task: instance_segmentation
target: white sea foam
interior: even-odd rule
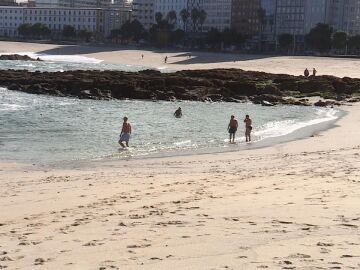
[[[103,60],[101,60],[94,58],[89,57],[80,55],[57,55],[45,54],[30,52],[18,52],[15,54],[23,55],[27,55],[30,57],[35,59],[38,58],[45,61],[65,62],[86,63],[90,63],[95,64],[103,62]],[[13,54],[15,53],[0,53],[0,55],[8,55]]]
[[[261,138],[270,138],[288,135],[302,128],[310,126],[337,119],[338,110],[332,109],[317,109],[316,114],[316,118],[306,121],[301,121],[293,119],[294,120],[289,120],[271,121],[262,126],[262,129],[253,132],[254,135]]]
[[[27,107],[28,106],[26,106],[15,104],[2,103],[1,105],[0,103],[0,111],[14,111],[21,110]]]

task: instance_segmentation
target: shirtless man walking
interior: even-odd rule
[[[230,143],[235,143],[235,136],[238,126],[238,121],[236,120],[234,115],[232,115],[228,126],[228,131],[230,135]]]
[[[128,118],[126,117],[123,118],[124,121],[122,127],[122,129],[120,135],[119,144],[124,148],[125,148],[124,141],[126,143],[126,147],[129,147],[129,144],[128,144],[132,130],[130,123],[126,122],[128,121]]]
[[[252,125],[252,121],[249,116],[250,115],[246,115],[245,119],[244,121],[246,130],[245,132],[246,142],[251,142],[251,137]]]

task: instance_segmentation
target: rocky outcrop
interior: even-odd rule
[[[329,99],[338,100],[354,99],[360,92],[360,79],[344,78],[343,79],[331,76],[322,76],[306,78],[302,76],[294,76],[279,74],[271,74],[260,72],[245,71],[237,69],[214,69],[212,70],[191,70],[172,73],[163,73],[153,70],[146,70],[138,72],[108,71],[86,71],[82,70],[61,72],[31,72],[20,70],[5,70],[0,72],[0,85],[10,89],[35,94],[76,97],[86,99],[134,99],[157,100],[187,100],[237,102],[249,101],[266,106],[278,104],[309,105],[308,100],[303,98],[309,96],[318,96]],[[324,103],[328,105],[337,103]]]
[[[39,58],[35,58],[37,59],[31,58],[31,57],[27,55],[12,54],[10,55],[0,55],[0,60],[13,60],[30,61],[43,61]]]

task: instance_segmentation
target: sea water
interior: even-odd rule
[[[149,69],[149,67],[137,64],[132,65],[124,64],[115,64],[103,63],[103,61],[94,58],[78,55],[54,55],[38,54],[30,52],[21,52],[16,54],[27,55],[35,59],[39,57],[42,61],[12,61],[2,60],[0,64],[0,70],[14,69],[15,70],[42,71],[53,72],[60,71],[60,72],[72,70],[110,70],[133,71],[138,71],[142,70]],[[167,66],[157,68],[160,72],[172,72],[173,70]],[[0,55],[5,54],[7,53],[0,53]]]
[[[243,119],[247,113],[253,120],[253,140],[255,145],[271,138],[278,138],[295,132],[300,129],[337,119],[341,113],[338,109],[295,106],[285,106],[265,107],[248,103],[222,103],[145,101],[129,100],[120,101],[116,100],[106,101],[87,100],[39,95],[33,95],[0,88],[0,160],[11,161],[31,162],[39,164],[69,161],[111,158],[140,158],[155,155],[177,155],[183,153],[194,153],[210,151],[240,151],[245,144]],[[130,149],[124,151],[118,144],[119,135],[123,116],[128,116],[133,129],[130,144]],[[237,145],[229,145],[227,127],[232,113],[236,116],[240,124],[237,135]],[[173,113],[180,106],[183,111],[183,118],[174,118]]]

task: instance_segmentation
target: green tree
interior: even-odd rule
[[[45,25],[40,23],[37,23],[31,26],[31,30],[32,36],[39,38],[46,38],[50,36],[51,35],[51,31],[49,27]]]
[[[171,37],[171,41],[174,45],[178,45],[179,44],[184,40],[185,36],[185,32],[183,30],[179,29],[176,30],[171,32],[170,39]]]
[[[347,34],[344,32],[335,32],[333,36],[333,40],[332,41],[333,47],[338,50],[344,50],[346,48],[347,42]]]
[[[27,23],[25,24],[23,24],[19,25],[18,29],[17,29],[20,35],[24,37],[28,37],[32,35],[32,25]]]
[[[332,42],[331,38],[333,30],[334,29],[327,24],[320,24],[322,23],[318,24],[313,28],[310,31],[305,37],[306,44],[312,49],[319,52],[328,52],[331,48]]]
[[[237,32],[233,29],[225,28],[221,33],[221,37],[220,35],[221,40],[224,44],[225,47],[232,45],[235,45],[236,43]]]
[[[355,51],[357,54],[360,50],[360,35],[358,35],[350,37],[348,43],[350,51],[351,50]]]
[[[70,25],[64,25],[62,32],[62,34],[63,38],[67,39],[71,39],[76,37],[76,31],[74,27]]]
[[[117,28],[119,29],[115,29],[111,30],[110,35],[109,33],[108,39],[113,40],[115,40],[115,43],[119,43],[119,41],[121,38],[121,29]]]
[[[207,44],[211,46],[213,48],[219,48],[221,43],[221,34],[218,29],[214,28],[211,28],[206,34],[206,40]]]
[[[82,40],[87,41],[85,42],[89,42],[92,36],[93,36],[93,32],[90,30],[86,28],[81,30],[78,33],[78,37]]]
[[[189,11],[186,9],[184,9],[180,11],[180,15],[183,23],[183,30],[186,31],[187,22],[188,22],[190,15]]]
[[[278,36],[278,39],[279,45],[282,50],[286,50],[286,51],[290,49],[291,45],[293,45],[294,39],[293,35],[286,33]]]
[[[139,40],[143,38],[144,34],[144,29],[141,23],[137,20],[132,20],[134,21],[127,21],[120,27],[121,38],[127,40],[134,40],[135,42],[139,42]]]

